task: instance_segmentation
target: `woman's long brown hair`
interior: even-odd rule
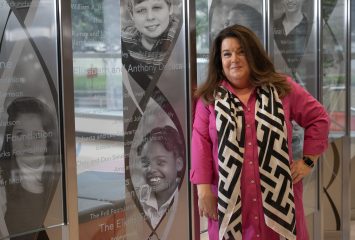
[[[291,90],[291,87],[287,81],[286,76],[276,72],[274,66],[257,36],[249,29],[243,26],[237,24],[225,28],[219,33],[213,42],[209,56],[208,73],[206,81],[196,90],[195,95],[197,97],[201,97],[205,103],[212,103],[214,100],[214,91],[223,79],[229,80],[223,75],[223,70],[221,56],[221,45],[223,40],[227,38],[236,38],[244,50],[250,68],[251,78],[251,84],[256,87],[269,84],[273,84],[277,90],[279,95],[281,98],[288,94]]]

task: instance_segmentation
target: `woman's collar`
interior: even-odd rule
[[[235,88],[230,84],[228,80],[224,79],[222,80],[220,85],[224,87],[229,91],[235,95],[236,96],[237,96]],[[255,93],[255,89],[257,88],[255,88],[253,89],[251,94]]]

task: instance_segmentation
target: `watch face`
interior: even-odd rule
[[[303,157],[304,163],[310,167],[313,167],[314,166],[314,162],[308,157]]]

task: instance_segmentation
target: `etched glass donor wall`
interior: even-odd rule
[[[124,135],[126,194],[125,203],[126,210],[125,214],[126,236],[128,240],[169,239],[188,239],[188,213],[186,168],[187,164],[186,141],[186,104],[185,53],[186,52],[183,7],[183,1],[175,0],[123,0],[121,4],[121,28],[123,89]]]
[[[0,137],[1,141],[0,162],[0,239],[21,235],[21,239],[47,239],[46,228],[63,223],[62,190],[61,179],[62,175],[61,168],[58,99],[58,58],[56,22],[56,8],[55,1],[8,1],[0,0]]]

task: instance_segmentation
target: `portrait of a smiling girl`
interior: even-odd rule
[[[5,221],[10,235],[42,228],[57,184],[59,179],[60,160],[59,155],[59,144],[57,140],[57,123],[55,120],[55,115],[46,104],[38,99],[31,97],[22,97],[16,99],[10,103],[7,109],[9,123],[6,128],[2,147],[0,164],[6,192],[7,208],[5,215]],[[24,239],[37,239],[36,234]]]
[[[180,174],[184,166],[184,147],[177,130],[170,126],[153,128],[143,139],[137,150],[138,152],[143,170],[143,174],[146,182],[148,190],[140,193],[140,199],[143,209],[153,228],[157,226],[163,216],[168,209],[173,198],[177,195],[178,187],[180,180]]]

